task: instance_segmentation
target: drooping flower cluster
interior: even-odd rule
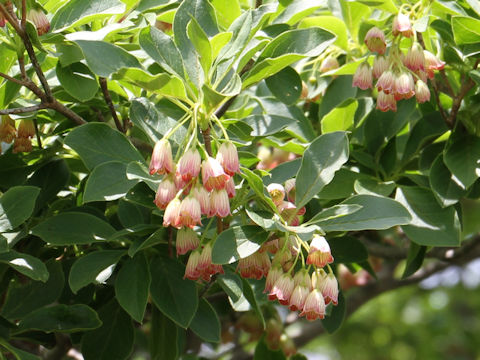
[[[223,142],[219,147],[215,159],[207,154],[203,160],[197,147],[191,147],[184,152],[176,164],[173,159],[171,145],[167,139],[162,139],[155,144],[149,168],[150,175],[159,174],[164,175],[158,187],[154,201],[158,208],[165,211],[163,218],[163,226],[178,228],[176,240],[177,255],[183,255],[194,249],[188,260],[185,277],[194,280],[201,279],[208,280],[210,276],[223,270],[220,265],[213,265],[211,261],[211,243],[200,244],[197,233],[193,230],[197,225],[201,225],[202,216],[223,218],[230,215],[230,207],[229,198],[235,197],[235,188],[233,177],[239,170],[239,163],[237,151],[235,145],[229,141]]]
[[[442,70],[446,64],[428,51],[423,49],[416,39],[416,34],[413,29],[409,18],[406,14],[399,13],[394,19],[392,27],[393,40],[387,54],[387,44],[384,32],[376,27],[370,28],[365,37],[365,43],[370,51],[377,53],[372,68],[366,60],[359,65],[353,79],[352,85],[364,90],[373,87],[373,80],[377,79],[375,86],[378,91],[376,108],[382,111],[397,110],[397,101],[410,98],[414,96],[420,104],[430,100],[430,93],[427,83],[429,79],[434,79],[434,70]],[[400,48],[401,37],[412,38],[412,43],[406,54]]]
[[[27,119],[21,120],[17,130],[15,127],[15,121],[5,114],[2,118],[0,125],[0,142],[10,143],[14,142],[13,149],[13,153],[24,152],[28,152],[32,151],[32,144],[31,140],[35,135],[35,127],[33,121]],[[1,153],[1,146],[0,151]]]

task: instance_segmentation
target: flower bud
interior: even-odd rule
[[[311,242],[310,247],[309,254],[307,258],[307,264],[312,264],[318,267],[324,267],[328,263],[333,263],[333,258],[331,254],[330,247],[328,243],[324,237],[319,235],[315,234]]]
[[[302,311],[299,316],[305,316],[307,320],[312,321],[318,319],[318,318],[323,319],[325,315],[325,304],[323,296],[321,292],[317,289],[313,289],[309,294],[306,299],[305,304]]]
[[[152,175],[156,173],[161,174],[169,173],[173,171],[174,167],[172,156],[172,152],[171,147],[168,140],[162,139],[156,143],[153,151],[152,156],[149,167],[150,175]]]
[[[27,14],[27,19],[33,23],[37,29],[38,35],[42,35],[47,33],[48,32],[50,28],[50,24],[47,17],[41,9],[30,9]]]
[[[237,150],[236,146],[230,141],[225,141],[227,142],[222,143],[218,150],[216,158],[223,168],[226,174],[232,176],[236,173],[239,173],[239,162]]]
[[[178,163],[177,172],[181,177],[184,182],[189,182],[193,177],[197,177],[200,171],[201,162],[201,158],[199,153],[197,149],[190,149],[185,152],[181,158]]]
[[[195,250],[199,245],[199,240],[197,235],[192,229],[188,228],[182,228],[177,231],[176,244],[176,248],[177,256],[186,254],[189,250]]]
[[[332,56],[327,56],[322,62],[320,66],[319,70],[321,73],[325,73],[332,70],[339,68],[339,64],[337,58],[336,58]]]
[[[382,55],[379,55],[375,57],[373,64],[373,68],[372,73],[374,78],[377,79],[386,71],[388,70],[389,65],[388,61],[386,57]]]
[[[222,218],[226,217],[226,216],[230,215],[230,207],[228,195],[226,189],[220,190],[215,190],[210,193],[210,210],[209,215],[210,217],[214,216],[218,216]]]
[[[296,186],[296,180],[297,179],[293,178],[285,181],[285,191],[287,195],[287,198],[289,202],[295,203],[295,199],[296,189],[295,184]]]
[[[426,102],[430,100],[430,93],[429,89],[427,85],[424,81],[420,80],[419,79],[416,83],[415,88],[415,95],[418,102],[418,103],[422,103]]]
[[[190,255],[187,262],[186,267],[184,278],[187,278],[194,281],[199,279],[201,275],[201,273],[199,269],[200,251],[195,251],[190,254]]]
[[[372,27],[367,33],[364,41],[370,51],[379,53],[381,55],[385,53],[386,47],[385,36],[383,32],[383,31],[376,27]]]
[[[333,273],[330,273],[326,278],[323,287],[321,291],[324,297],[325,304],[331,303],[330,302],[330,301],[335,305],[337,305],[338,301],[338,283],[336,278]]]
[[[365,90],[372,87],[372,71],[369,64],[367,62],[363,62],[358,66],[353,78],[352,86],[356,86],[363,90]]]
[[[159,209],[165,209],[171,200],[175,198],[177,191],[173,177],[170,173],[169,175],[165,176],[162,180],[159,185],[156,193],[154,202]]]
[[[381,111],[385,112],[389,110],[396,111],[397,109],[396,102],[393,94],[387,94],[382,91],[381,90],[378,94],[376,108],[380,110]]]
[[[216,159],[209,157],[202,163],[202,178],[204,186],[208,191],[212,191],[213,189],[220,190],[224,188],[229,177],[224,171],[220,163]]]

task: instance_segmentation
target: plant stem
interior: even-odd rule
[[[109,108],[117,128],[120,132],[125,133],[125,129],[122,125],[119,119],[112,101],[110,93],[108,89],[107,79],[103,77],[99,77],[99,81],[104,98]]]

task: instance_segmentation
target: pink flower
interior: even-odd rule
[[[332,70],[339,68],[339,64],[337,58],[336,58],[332,56],[327,56],[322,62],[320,66],[319,70],[321,73],[325,73]]]
[[[237,268],[237,272],[238,270],[243,278],[253,278],[258,280],[267,275],[269,271],[270,267],[270,260],[267,253],[263,252],[257,252],[245,258],[239,260]]]
[[[277,299],[282,305],[288,305],[291,295],[294,289],[294,283],[292,277],[288,274],[284,274],[275,282],[271,291],[268,296],[269,300],[273,300]]]
[[[210,209],[209,216],[211,217],[216,215],[222,218],[226,217],[226,216],[230,215],[230,207],[228,195],[226,189],[220,190],[215,190],[210,193]]]
[[[367,33],[364,41],[370,51],[379,53],[380,54],[384,54],[386,49],[385,35],[384,35],[383,31],[376,27],[372,27]]]
[[[285,195],[285,189],[281,184],[273,183],[272,183],[267,186],[267,190],[271,197],[273,201],[277,206],[281,204],[283,202]]]
[[[296,180],[297,179],[293,178],[285,181],[285,191],[287,195],[287,198],[289,202],[295,203],[295,198],[296,190],[295,186],[296,184]]]
[[[305,304],[302,311],[299,316],[305,316],[307,320],[312,321],[318,319],[318,318],[323,319],[325,315],[325,304],[323,296],[321,292],[317,289],[313,289],[309,294],[306,299]]]
[[[183,181],[188,182],[194,177],[197,177],[200,171],[201,162],[201,158],[199,153],[197,149],[192,149],[190,148],[184,153],[179,162],[177,168],[177,172],[181,177]]]
[[[278,279],[282,276],[283,272],[282,266],[278,264],[276,265],[271,267],[269,271],[268,272],[266,279],[264,293],[270,292],[272,290],[275,283]]]
[[[233,180],[233,177],[232,177],[226,182],[225,189],[227,192],[229,198],[231,198],[235,197],[236,192],[235,189],[235,184]]]
[[[294,282],[295,286],[299,286],[299,285],[309,288],[307,289],[311,289],[311,279],[309,274],[307,270],[306,269],[302,269],[295,274],[294,278]]]
[[[298,226],[299,224],[299,219],[297,215],[298,215],[299,211],[296,206],[292,203],[287,201],[283,201],[278,205],[278,209],[281,217],[290,225],[294,226]]]
[[[230,141],[226,141],[219,147],[218,152],[216,158],[223,168],[226,174],[232,176],[236,173],[239,173],[239,162],[237,150],[236,146]]]
[[[395,96],[395,100],[406,99],[411,98],[415,93],[415,86],[414,82],[413,77],[410,72],[403,71],[396,77],[395,82],[395,90],[394,94]]]
[[[337,305],[338,301],[338,283],[336,278],[331,272],[326,278],[322,288],[321,291],[324,297],[325,304],[327,304],[331,301],[334,305]]]
[[[162,139],[156,143],[153,151],[151,160],[149,168],[150,172],[150,176],[156,173],[160,174],[169,173],[173,171],[174,167],[172,156],[171,146],[167,140]]]
[[[156,193],[154,202],[159,209],[165,209],[170,201],[174,199],[176,195],[177,191],[173,178],[171,174],[165,176],[162,180],[159,185]]]
[[[184,278],[187,278],[194,281],[199,279],[201,275],[201,271],[199,269],[200,251],[195,251],[190,254],[190,255],[187,262],[186,267]]]
[[[38,35],[42,35],[48,32],[50,28],[50,24],[46,16],[41,9],[32,9],[28,11],[27,15],[27,19],[33,23],[37,29]]]
[[[34,125],[33,120],[25,119],[21,120],[17,131],[18,137],[27,138],[31,138],[35,136],[35,129]]]
[[[388,61],[386,57],[382,55],[379,55],[375,57],[373,64],[373,68],[372,73],[374,78],[378,79],[383,73],[384,72],[388,70],[389,65]]]
[[[192,229],[188,228],[183,228],[177,231],[176,244],[176,248],[177,256],[186,254],[189,251],[198,248],[199,244],[199,240],[197,235]]]
[[[382,91],[381,90],[378,94],[376,108],[384,112],[389,110],[396,111],[397,109],[396,102],[393,94],[387,94]]]
[[[198,263],[198,270],[203,271],[209,268],[212,263],[212,256],[211,258],[212,251],[212,247],[210,243],[207,243],[203,248],[201,252],[200,257]]]
[[[224,171],[220,163],[216,159],[209,157],[202,163],[202,177],[204,186],[208,191],[212,191],[213,189],[220,190],[224,188],[229,177]]]
[[[439,59],[433,54],[430,52],[426,50],[424,50],[426,72],[429,78],[432,79],[434,78],[434,70],[440,70],[444,69],[445,63]]]
[[[395,37],[401,33],[401,34],[406,37],[411,37],[413,34],[413,32],[410,20],[408,16],[401,13],[400,13],[394,18],[392,28],[393,26],[392,32]]]
[[[409,50],[404,60],[404,64],[411,70],[413,71],[422,70],[422,72],[425,68],[425,58],[423,49],[421,45],[415,42]]]
[[[190,195],[183,199],[180,205],[179,214],[179,225],[188,227],[192,228],[196,225],[201,223],[201,210],[200,205],[197,199]]]
[[[312,264],[318,267],[324,267],[328,263],[333,263],[333,258],[331,254],[330,248],[328,243],[324,237],[319,235],[315,234],[311,242],[310,247],[309,254],[307,258],[307,264]]]
[[[177,198],[175,198],[168,204],[165,210],[163,221],[163,226],[166,227],[171,226],[176,227],[180,227],[180,211],[181,201]]]
[[[303,309],[307,298],[310,292],[309,288],[301,285],[297,285],[294,289],[289,302],[289,309],[293,311],[299,310]]]
[[[196,198],[200,205],[202,215],[209,215],[210,213],[210,195],[207,190],[203,187],[197,184],[193,188],[191,192],[191,195]]]
[[[0,124],[0,141],[2,141],[8,143],[12,143],[16,136],[15,121],[14,121],[8,116],[4,115]]]
[[[353,79],[352,86],[356,86],[363,90],[365,90],[372,87],[372,71],[369,64],[366,62],[362,62],[358,67],[354,75]]]
[[[424,81],[420,80],[419,79],[416,83],[415,88],[415,94],[416,98],[419,103],[423,103],[430,100],[430,93],[429,89],[427,85]]]
[[[382,91],[386,94],[389,94],[395,90],[395,77],[394,73],[390,70],[388,70],[384,72],[383,73],[378,80],[376,86],[379,92]]]

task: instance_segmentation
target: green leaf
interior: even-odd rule
[[[276,207],[271,198],[266,194],[266,190],[261,178],[251,170],[241,167],[241,176],[246,179],[249,185],[258,196],[256,200],[262,203],[273,211],[275,211]]]
[[[53,259],[46,262],[47,270],[49,274],[48,280],[44,283],[40,281],[31,281],[25,284],[17,280],[11,281],[8,287],[6,298],[1,310],[1,315],[8,319],[13,320],[21,318],[37,309],[50,304],[57,300],[62,293],[64,286],[64,277],[61,262]]]
[[[422,266],[427,249],[427,247],[418,245],[412,242],[409,246],[405,269],[402,275],[402,280],[412,275]]]
[[[284,23],[290,25],[294,25],[303,18],[311,14],[317,9],[321,7],[320,3],[311,2],[310,0],[293,0],[274,21],[275,24],[279,24]],[[317,23],[316,26],[320,26]]]
[[[234,226],[224,231],[217,237],[212,250],[212,262],[216,264],[225,264],[232,263],[242,258],[244,258],[256,252],[260,247],[268,238],[268,233],[260,227],[255,225],[245,225],[243,226]]]
[[[322,188],[332,180],[336,171],[348,160],[349,150],[348,138],[345,132],[332,132],[318,137],[313,141],[305,151],[303,156],[302,163],[296,177],[296,202],[298,209],[307,204],[314,196],[322,190]]]
[[[323,28],[335,34],[336,38],[335,42],[333,44],[339,47],[344,50],[348,50],[348,37],[347,28],[345,24],[342,20],[337,17],[333,16],[313,16],[305,19],[300,22],[299,28],[308,28],[316,26]],[[306,2],[309,2],[309,0],[302,0]]]
[[[123,360],[128,358],[133,350],[134,338],[134,328],[131,320],[129,316],[115,301],[111,301],[100,310],[99,315],[102,326],[92,331],[86,332],[82,339],[81,346],[82,354],[86,360]]]
[[[151,263],[150,268],[152,281],[150,288],[151,298],[160,311],[180,326],[184,328],[188,327],[196,313],[198,305],[198,299],[197,290],[194,282],[183,278],[185,267],[175,260],[165,257],[155,257]]]
[[[65,90],[72,96],[78,100],[84,102],[93,98],[97,92],[99,87],[95,76],[85,64],[78,62],[64,67],[63,68],[59,61],[56,68],[56,72],[58,79]]]
[[[217,14],[217,18],[220,26],[227,28],[242,14],[240,5],[238,0],[234,0],[232,1],[226,2],[222,0],[212,0],[211,2],[215,9]]]
[[[219,343],[221,339],[220,336],[221,328],[219,319],[217,314],[215,310],[210,303],[206,300],[202,298],[199,303],[197,311],[190,325],[191,330],[196,334],[202,339],[207,342]]]
[[[320,221],[324,221],[337,218],[355,213],[363,207],[357,204],[343,204],[341,205],[335,205],[331,207],[326,208],[319,212],[311,219],[306,224],[314,224]]]
[[[410,224],[402,227],[406,235],[414,242],[420,245],[431,246],[458,246],[460,243],[460,224],[457,213],[453,207],[443,208],[439,205],[431,191],[427,189],[416,187],[398,187],[395,199],[404,205],[408,210],[412,216],[412,220]]]
[[[247,279],[243,278],[241,278],[244,298],[245,297],[255,312],[263,327],[264,329],[265,327],[265,322],[263,314],[258,302],[258,300],[256,294],[253,289],[251,284]]]
[[[135,126],[139,127],[147,136],[151,144],[153,145],[165,135],[170,129],[176,125],[177,121],[159,112],[155,105],[146,98],[137,98],[132,101],[130,108],[130,117]],[[187,135],[185,127],[181,127],[169,138],[177,144],[181,144],[183,140]]]
[[[346,100],[332,110],[322,118],[321,123],[321,129],[323,134],[330,132],[338,131],[342,131],[349,130],[353,126],[355,113],[358,107],[358,104],[357,100],[351,98]]]
[[[338,304],[332,307],[331,313],[322,320],[322,325],[329,334],[333,333],[339,329],[346,315],[346,307],[345,298],[342,291],[339,291],[338,296]]]
[[[435,196],[442,207],[447,207],[456,203],[466,194],[466,190],[464,188],[452,174],[443,162],[443,156],[439,155],[435,160],[430,168],[429,177],[430,186]]]
[[[132,180],[127,177],[127,164],[119,161],[109,161],[101,164],[95,167],[89,177],[86,183],[83,199],[84,203],[95,201],[110,201],[118,199],[126,195],[126,194],[132,187],[138,183],[138,180]]]
[[[31,230],[32,234],[37,236],[49,244],[63,246],[77,244],[89,244],[93,242],[104,241],[114,234],[115,230],[111,225],[97,217],[88,213],[72,212],[65,212],[49,218],[36,226]]]
[[[459,16],[453,16],[451,21],[454,37],[455,42],[459,45],[479,43],[480,41],[480,20],[471,17]]]
[[[172,74],[180,76],[181,78],[185,78],[185,70],[180,52],[173,41],[172,38],[154,27],[144,28],[140,33],[139,43],[143,50],[166,71]]]
[[[318,118],[320,119],[331,111],[337,106],[343,102],[350,98],[355,98],[357,93],[357,88],[352,86],[352,76],[340,76],[331,82],[327,88],[320,104],[318,108]]]
[[[39,187],[29,186],[15,186],[6,191],[0,198],[0,232],[3,232],[14,229],[23,223],[31,216],[34,209],[36,200],[40,192]]]
[[[313,27],[306,29],[297,29],[284,32],[269,43],[262,52],[253,68],[248,72],[244,78],[242,87],[245,88],[259,81],[276,73],[291,64],[305,57],[315,57],[319,55],[335,40],[335,36],[331,33],[320,28]]]
[[[9,252],[1,253],[0,256],[0,263],[4,263],[8,265],[17,271],[29,277],[34,280],[38,280],[45,283],[49,277],[49,273],[45,265],[42,261],[37,258],[30,255],[21,253],[11,250]]]
[[[69,284],[72,292],[76,294],[80,289],[91,283],[104,283],[112,274],[116,264],[125,253],[123,250],[98,250],[81,257],[73,264],[69,274]]]
[[[209,72],[212,62],[212,58],[213,56],[212,51],[212,47],[208,38],[208,37],[194,17],[193,17],[187,26],[187,33],[190,40],[193,44],[196,50],[200,57],[199,60],[205,75]]]
[[[238,274],[228,268],[225,268],[225,274],[218,275],[217,280],[218,283],[228,296],[234,310],[241,311],[234,305],[245,302],[248,302],[244,296],[243,291],[243,284],[242,280]]]
[[[144,163],[136,162],[132,162],[128,164],[126,170],[126,174],[127,178],[131,180],[135,180],[136,182],[141,181],[145,182],[150,188],[151,190],[157,192],[158,186],[161,181],[161,175],[150,175],[147,167]]]
[[[167,244],[167,237],[165,228],[162,227],[155,232],[146,239],[139,239],[138,241],[134,241],[131,245],[128,251],[128,255],[132,257],[140,251],[159,244]]]
[[[359,263],[368,259],[368,252],[365,246],[356,238],[352,236],[343,236],[329,239],[329,243],[332,255],[334,258],[335,263],[343,263],[347,264],[356,262]]]
[[[265,342],[264,336],[256,345],[253,360],[286,360],[286,358],[282,350],[270,350]]]
[[[55,306],[41,308],[29,314],[20,321],[17,332],[24,332],[28,330],[37,330],[49,333],[56,332],[69,333],[95,329],[101,326],[102,324],[97,314],[93,309],[86,305],[82,304],[66,305],[60,304]]]
[[[386,196],[387,197],[395,190],[396,186],[395,182],[391,181],[387,182],[380,182],[372,178],[363,178],[355,180],[354,187],[355,191],[359,194],[366,194]]]
[[[445,164],[452,173],[460,182],[465,188],[469,188],[480,176],[480,138],[472,135],[468,135],[455,139],[446,149],[444,156],[444,160]]]
[[[352,214],[328,220],[316,222],[324,231],[352,231],[376,229],[387,229],[397,225],[409,224],[412,219],[408,211],[399,202],[389,198],[373,195],[355,195],[340,203],[348,205],[353,204],[362,206],[362,208]]]
[[[9,352],[13,354],[17,360],[41,360],[41,358],[35,355],[25,351],[21,350],[10,345],[9,343],[5,342],[1,339],[0,340],[0,345],[6,348]]]
[[[288,105],[292,105],[297,102],[301,94],[302,90],[302,81],[298,73],[291,67],[288,66],[283,69],[277,73],[270,77],[265,80],[268,87],[272,94],[278,98],[279,100]]]
[[[289,125],[295,123],[297,120],[290,117],[281,116],[277,115],[261,114],[251,115],[243,119],[244,122],[250,126],[253,130],[250,135],[259,137],[264,136],[272,135],[279,132],[284,129]]]
[[[123,68],[142,68],[137,58],[119,46],[104,41],[90,40],[75,40],[74,42],[80,47],[85,57],[88,67],[97,75],[103,77],[107,77]]]
[[[66,4],[56,11],[54,16],[51,21],[51,25],[52,31],[59,31],[69,27],[81,25],[94,20],[98,20],[112,15],[121,14],[125,11],[125,6],[120,0],[104,0],[100,1],[92,0],[71,0],[64,3]]]
[[[65,139],[65,144],[75,150],[87,167],[91,170],[96,166],[103,163],[111,161],[120,161],[126,163],[133,161],[144,161],[142,156],[133,146],[124,135],[118,131],[113,129],[106,124],[98,123],[89,123],[76,128],[69,133]]]
[[[149,337],[150,343],[150,354],[152,360],[178,360],[177,352],[178,353],[177,343],[178,335],[178,328],[176,324],[160,312],[156,307],[152,307],[151,333]]]
[[[117,300],[119,303],[132,317],[135,321],[142,323],[148,299],[149,290],[151,281],[149,267],[146,257],[141,253],[133,258],[126,261],[122,266],[115,280],[115,292]]]

